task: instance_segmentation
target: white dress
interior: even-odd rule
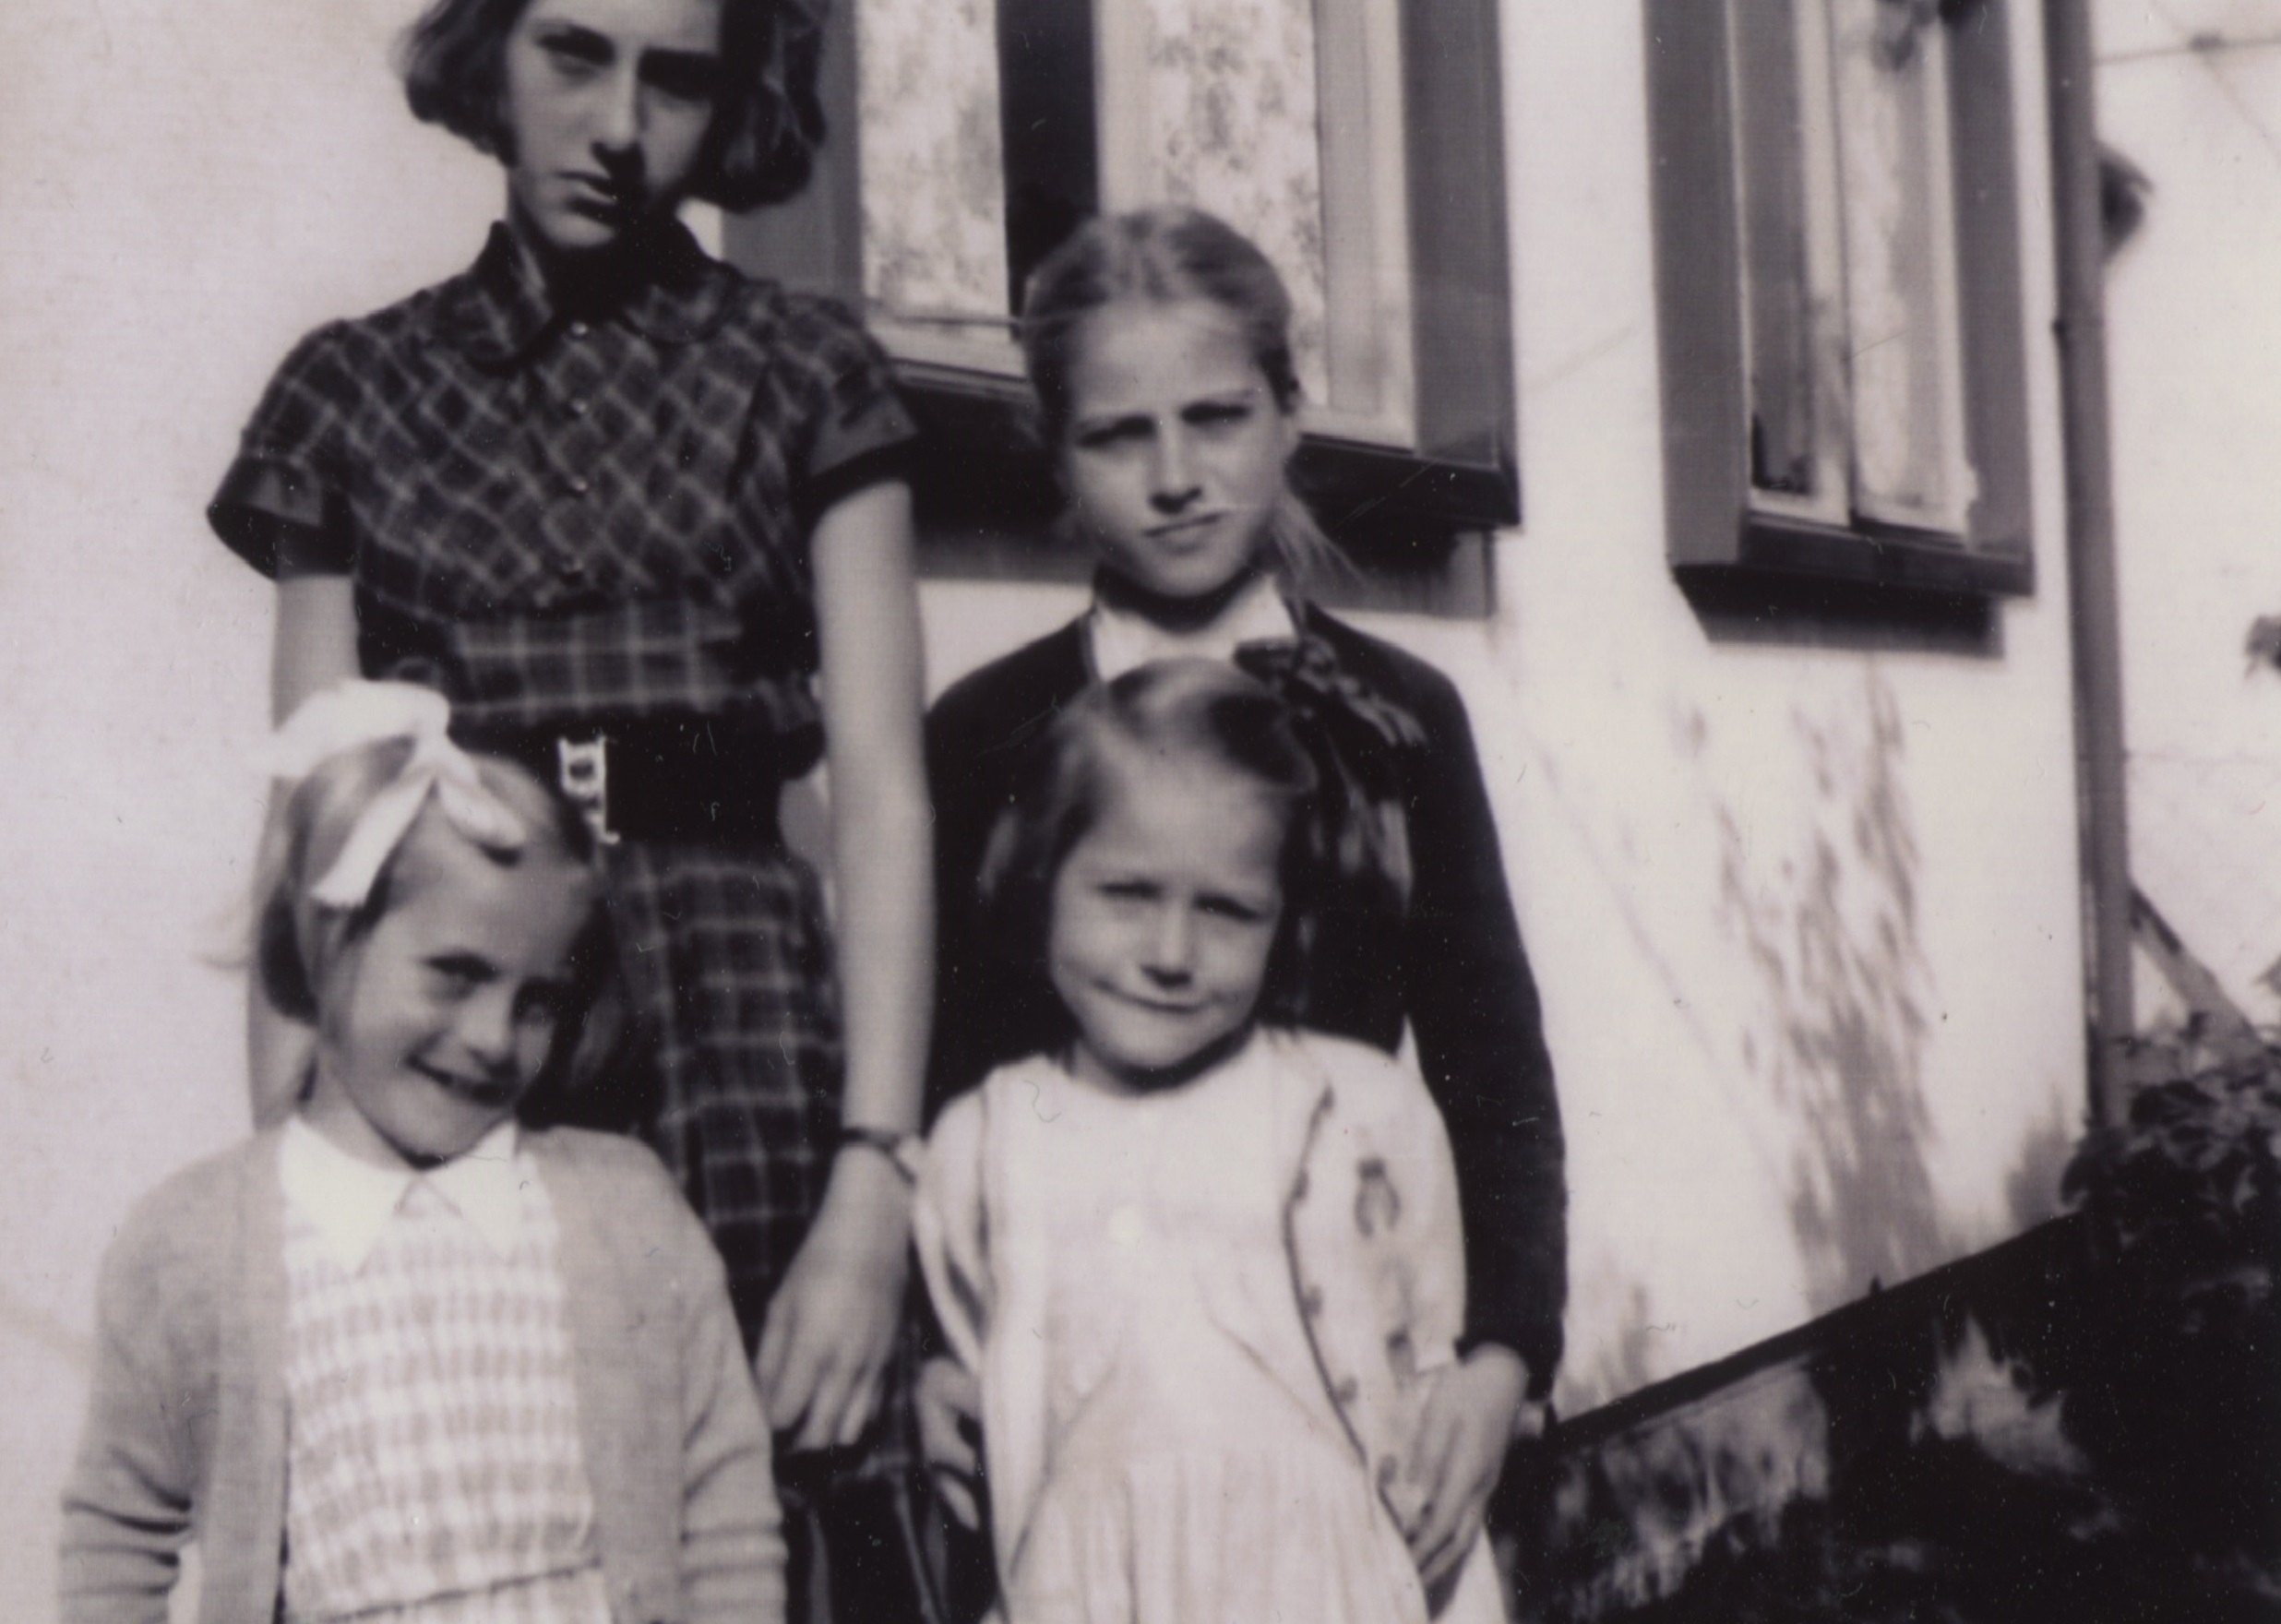
[[[1260,1039],[1219,1069],[1175,1091],[1131,1099],[1104,1094],[1039,1059],[992,1079],[995,1105],[1020,1110],[1023,1236],[988,1235],[992,1252],[1020,1251],[1038,1286],[1023,1317],[1034,1329],[1025,1356],[1044,1414],[1024,1524],[1000,1546],[1006,1609],[1012,1624],[1233,1624],[1284,1618],[1323,1624],[1425,1624],[1427,1612],[1415,1566],[1328,1386],[1295,1290],[1289,1200],[1296,1169],[1287,1104],[1291,1038]]]

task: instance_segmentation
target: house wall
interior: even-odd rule
[[[1496,543],[1497,613],[1486,622],[1371,621],[1451,671],[1472,705],[1558,1064],[1571,1146],[1575,1288],[1563,1404],[1570,1410],[1758,1340],[1865,1290],[2006,1236],[2050,1208],[2056,1160],[2079,1115],[2081,1007],[2064,595],[2049,352],[2031,350],[2039,591],[2002,610],[1993,654],[1737,636],[1696,615],[1664,567],[1641,32],[1635,7],[1508,0],[1504,28],[1526,524]],[[269,591],[205,535],[199,511],[270,366],[307,326],[389,299],[463,264],[497,204],[492,169],[403,115],[385,55],[412,1],[110,0],[100,7],[32,0],[0,9],[0,42],[19,90],[0,111],[0,753],[10,784],[0,840],[0,1110],[7,1139],[0,1211],[0,1618],[49,1617],[55,1498],[83,1401],[96,1260],[136,1193],[242,1129],[240,978],[226,963],[263,791],[245,761],[265,721]],[[926,591],[931,675],[938,683],[1071,612],[1067,591],[937,583]],[[2041,108],[2026,90],[2019,112],[2028,332],[2048,329]],[[2015,61],[2035,79],[2034,6],[2014,2]]]
[[[1494,755],[1525,930],[1539,962],[1570,1140],[1574,1220],[1570,1407],[1721,1355],[1888,1282],[1988,1244],[2052,1210],[2059,1162],[2081,1118],[2083,1007],[2068,640],[2054,378],[2037,7],[2012,6],[2037,591],[2000,610],[1990,653],[1974,656],[1837,636],[1806,647],[1707,625],[1677,592],[1663,565],[1654,339],[1646,217],[1642,43],[1636,11],[1526,0],[1506,9],[1525,524],[1500,555],[1500,615],[1484,636],[1445,631],[1436,651],[1466,674]]]
[[[2251,620],[2281,614],[2281,486],[2269,469],[2281,429],[2281,0],[2194,0],[2153,8],[2135,0],[2100,0],[2097,90],[2101,136],[2150,182],[2142,226],[2108,265],[2107,283],[2133,878],[2182,939],[2251,1015],[2281,1020],[2281,990],[2259,979],[2281,959],[2281,674],[2244,652]],[[2176,1003],[2158,982],[2141,984],[2142,1021],[2176,1013]],[[2247,43],[2197,52],[2187,45],[2197,32]]]

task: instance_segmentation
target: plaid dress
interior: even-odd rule
[[[719,720],[740,740],[763,739],[778,780],[807,771],[821,752],[816,619],[807,539],[815,519],[841,496],[894,472],[914,432],[882,353],[842,307],[752,281],[705,256],[676,224],[650,246],[639,281],[574,295],[553,295],[499,227],[471,270],[372,316],[319,328],[289,354],[253,416],[209,515],[221,539],[265,574],[280,564],[352,576],[364,673],[437,687],[475,726],[585,731],[621,722]],[[821,1200],[839,1110],[842,1051],[830,946],[817,876],[779,843],[626,842],[605,850],[606,882],[642,1054],[640,1128],[679,1178],[723,1254],[747,1350],[757,1342],[767,1303]]]

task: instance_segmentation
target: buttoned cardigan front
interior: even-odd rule
[[[1464,1258],[1450,1156],[1439,1113],[1415,1072],[1370,1046],[1315,1033],[1261,1031],[1231,1067],[1260,1060],[1271,1099],[1287,1277],[1249,1283],[1246,1290],[1284,1296],[1303,1324],[1316,1368],[1285,1379],[1320,1382],[1344,1424],[1360,1469],[1384,1490],[1409,1450],[1432,1373],[1450,1365],[1464,1319]],[[1057,1155],[1051,1112],[1040,1113],[1038,1088],[1061,1069],[1057,1059],[1041,1055],[1001,1069],[946,1109],[930,1137],[914,1223],[930,1295],[954,1354],[981,1379],[986,1474],[1001,1572],[1011,1568],[1052,1461],[1045,1404],[1053,1218],[1033,1173]]]

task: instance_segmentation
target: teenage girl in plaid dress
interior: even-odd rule
[[[471,270],[375,315],[318,328],[285,360],[209,512],[221,539],[279,582],[274,686],[279,710],[340,675],[406,678],[444,691],[462,736],[572,785],[607,832],[601,862],[632,1000],[639,1080],[607,1103],[667,1161],[721,1248],[767,1411],[794,1458],[786,1472],[794,1581],[834,1551],[896,1552],[903,1522],[873,1486],[840,1492],[851,1454],[881,1463],[879,1400],[906,1284],[909,1188],[893,1152],[917,1126],[931,957],[929,825],[919,743],[920,654],[902,454],[913,433],[880,353],[843,309],[750,281],[703,255],[675,217],[686,197],[741,208],[797,190],[821,125],[812,90],[818,33],[803,0],[439,0],[409,34],[404,64],[412,109],[496,156],[507,174],[507,216]],[[826,932],[819,883],[778,836],[777,790],[823,759],[830,768],[840,950]],[[302,1068],[257,1021],[257,1116],[272,1120],[292,1100]],[[842,1617],[893,1617],[845,1570],[830,1581]],[[862,1528],[801,1522],[801,1504],[825,1493]]]

